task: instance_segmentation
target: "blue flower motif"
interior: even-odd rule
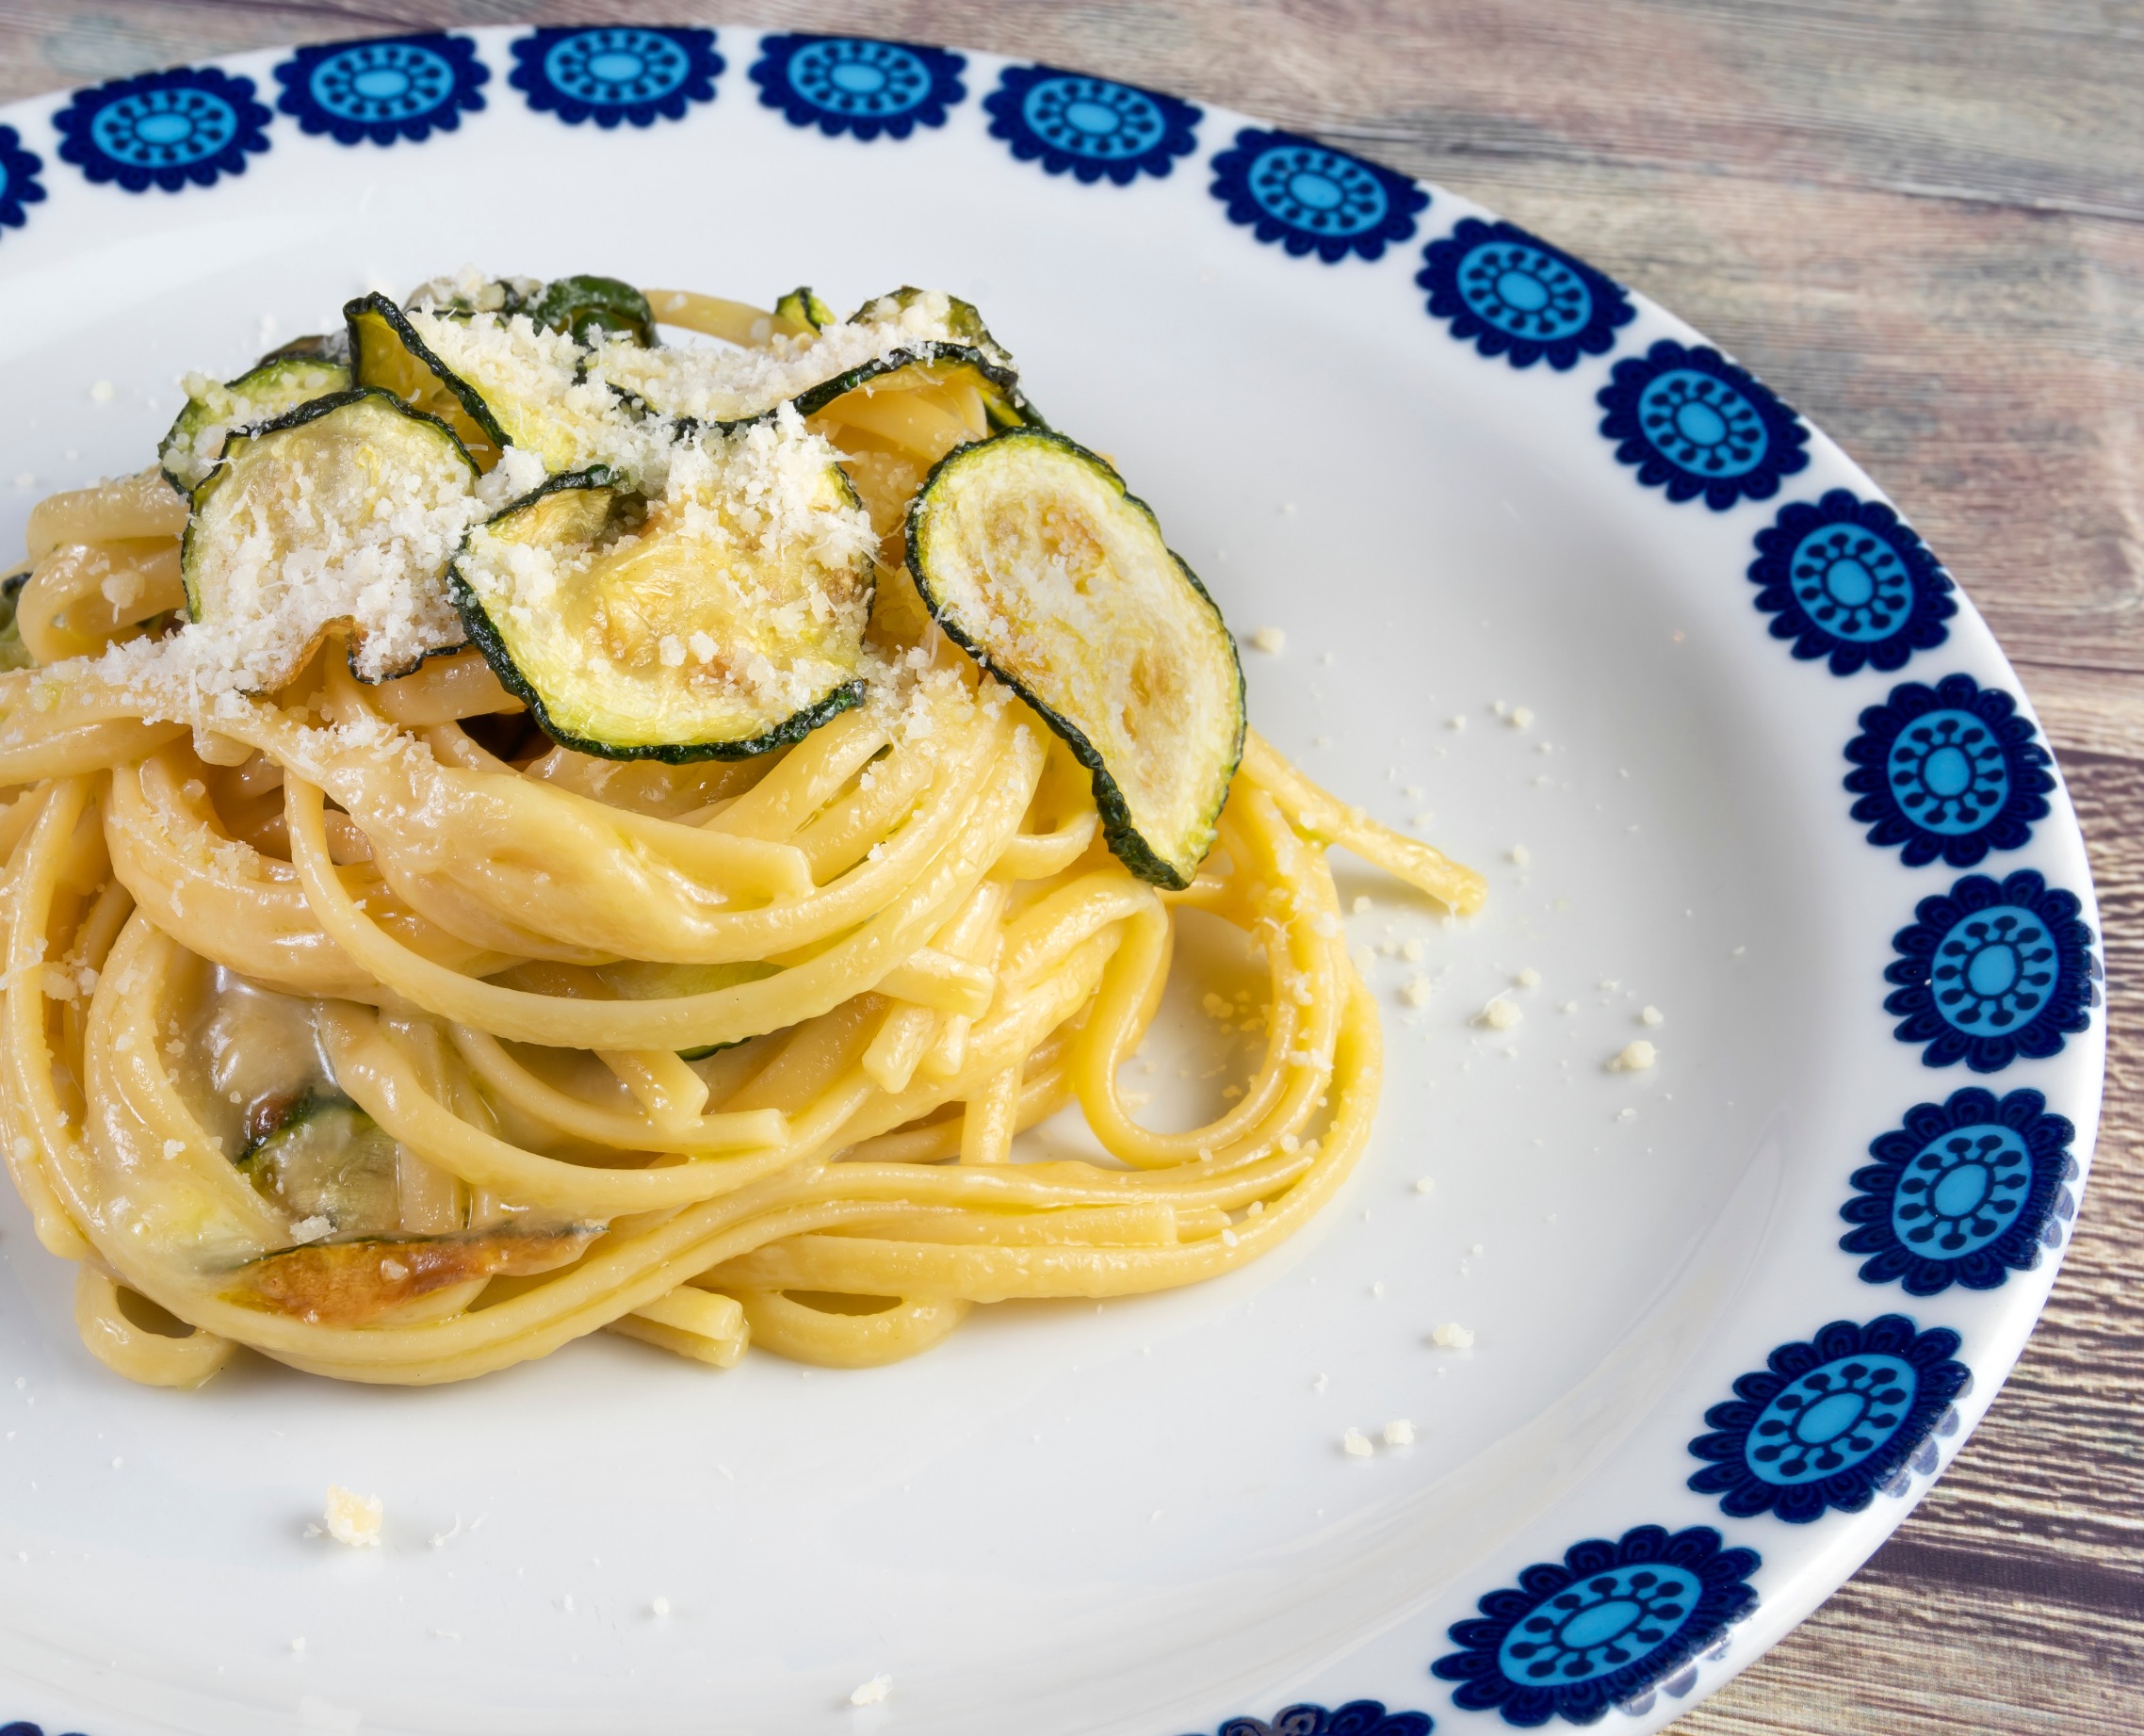
[[[1428,313],[1449,322],[1454,338],[1473,344],[1484,357],[1506,356],[1513,367],[1525,368],[1543,359],[1560,372],[1571,368],[1582,354],[1604,354],[1614,346],[1616,329],[1635,316],[1627,292],[1595,268],[1506,222],[1466,218],[1448,237],[1428,244],[1416,283],[1429,291]]]
[[[1947,638],[1946,621],[1957,611],[1951,580],[1916,533],[1885,503],[1860,500],[1846,490],[1831,490],[1815,505],[1790,502],[1755,540],[1759,557],[1748,569],[1749,580],[1761,587],[1755,607],[1776,617],[1769,627],[1774,638],[1793,640],[1797,659],[1828,658],[1833,674],[1846,676],[1867,665],[1883,672],[1899,670],[1916,650],[1932,649]]]
[[[1177,158],[1193,153],[1202,110],[1171,95],[1041,65],[1006,68],[998,88],[983,100],[983,107],[992,117],[990,135],[1008,142],[1016,159],[1040,162],[1048,174],[1069,173],[1089,186],[1106,177],[1116,186],[1129,186],[1141,173],[1167,177]]]
[[[1916,923],[1897,933],[1892,942],[1899,958],[1885,970],[1886,980],[1898,985],[1884,1006],[1902,1020],[1893,1032],[1901,1042],[1925,1044],[1924,1064],[1943,1067],[1963,1059],[1974,1073],[1997,1072],[2020,1056],[2040,1060],[2059,1052],[2067,1035],[2086,1031],[2098,998],[2093,933],[2079,917],[2080,900],[2068,891],[2048,887],[2036,870],[2017,870],[1999,883],[1984,875],[1964,876],[1949,891],[1919,901]]]
[[[26,220],[25,205],[42,201],[47,195],[40,178],[43,161],[35,154],[23,148],[18,132],[11,126],[0,125],[0,227],[22,227]]]
[[[516,64],[507,82],[524,92],[532,110],[554,113],[570,125],[592,120],[607,130],[624,122],[644,128],[659,118],[683,120],[690,104],[712,102],[724,61],[715,50],[715,31],[703,28],[603,26],[538,28],[510,44]]]
[[[1558,1714],[1572,1723],[1595,1723],[1613,1706],[1629,1706],[1663,1685],[1675,1692],[1683,1667],[1722,1641],[1729,1627],[1748,1615],[1759,1599],[1746,1581],[1762,1563],[1753,1549],[1726,1548],[1717,1530],[1697,1526],[1672,1533],[1658,1526],[1640,1526],[1615,1542],[1593,1538],[1571,1546],[1561,1564],[1535,1564],[1520,1572],[1516,1589],[1501,1589],[1479,1598],[1480,1618],[1457,1622],[1448,1631],[1461,1650],[1435,1661],[1433,1674],[1459,1684],[1453,1698],[1465,1711],[1497,1711],[1509,1725],[1537,1728]]]
[[[1720,1497],[1723,1513],[1745,1519],[1767,1512],[1789,1523],[1809,1523],[1832,1509],[1860,1513],[1878,1490],[1903,1496],[1913,1469],[1934,1471],[1934,1436],[1957,1428],[1950,1403],[1970,1386],[1970,1371],[1954,1358],[1961,1341],[1956,1332],[1941,1328],[1918,1333],[1912,1320],[1892,1313],[1861,1325],[1844,1320],[1827,1324],[1811,1341],[1784,1344],[1770,1355],[1766,1371],[1744,1374],[1732,1383],[1737,1400],[1711,1407],[1704,1418],[1712,1432],[1689,1442],[1689,1451],[1707,1465],[1688,1480],[1693,1491]]]
[[[1334,1710],[1302,1703],[1278,1712],[1271,1722],[1252,1717],[1232,1718],[1221,1726],[1216,1736],[1428,1736],[1435,1725],[1430,1715],[1418,1712],[1389,1712],[1380,1701],[1352,1701]]]
[[[248,154],[266,152],[271,111],[255,100],[252,80],[205,67],[180,68],[115,80],[75,93],[69,105],[52,117],[61,139],[58,155],[80,168],[91,184],[116,183],[129,193],[142,193],[154,186],[170,192],[213,185],[220,175],[243,173]]]
[[[2036,731],[2006,691],[1981,688],[1967,674],[1946,676],[1936,688],[1908,682],[1892,688],[1888,704],[1865,708],[1860,715],[1861,733],[1844,751],[1857,768],[1844,783],[1860,797],[1851,811],[1854,819],[1870,824],[1868,841],[1880,848],[1903,844],[1903,863],[1917,868],[1940,859],[1955,868],[1973,867],[1991,850],[2015,850],[2029,841],[2032,821],[2048,815],[2047,793],[2054,788],[2049,754],[2034,740]]]
[[[1638,467],[1641,485],[1663,488],[1676,504],[1701,497],[1714,511],[1726,511],[1743,498],[1768,499],[1777,493],[1783,478],[1806,468],[1808,430],[1795,413],[1752,375],[1707,346],[1691,348],[1662,338],[1643,356],[1618,361],[1596,399],[1606,412],[1599,431],[1616,445],[1618,462]]]
[[[1280,242],[1292,257],[1315,252],[1326,264],[1338,264],[1354,252],[1366,260],[1379,259],[1388,245],[1406,242],[1417,232],[1416,215],[1429,204],[1429,194],[1410,180],[1379,166],[1285,132],[1245,128],[1239,131],[1231,147],[1213,158],[1211,194],[1225,204],[1230,221],[1253,228],[1260,243]]]
[[[950,107],[965,100],[964,57],[939,48],[871,39],[795,34],[763,37],[760,56],[749,75],[760,87],[762,105],[783,111],[793,126],[817,128],[829,138],[848,132],[863,142],[885,135],[905,140],[916,126],[942,127]]]
[[[1937,1295],[1955,1282],[1972,1290],[1990,1290],[2005,1283],[2010,1272],[2032,1270],[2040,1262],[2042,1246],[2058,1247],[2076,1207],[2066,1183],[2079,1173],[2069,1147],[2075,1131],[2067,1118],[2046,1111],[2043,1095],[2026,1088],[2001,1097],[1974,1086],[1957,1091],[1942,1105],[1921,1103],[1908,1111],[1901,1128],[1879,1136],[1869,1148],[1877,1162],[1853,1174],[1857,1195],[1841,1208],[1841,1217],[1856,1226],[1840,1240],[1844,1251],[1870,1256],[1859,1271],[1866,1283],[1899,1281],[1909,1294]]]
[[[421,143],[435,129],[454,131],[463,112],[482,110],[485,102],[479,89],[491,76],[469,39],[443,34],[417,34],[298,48],[292,58],[276,66],[275,74],[284,89],[277,106],[297,119],[306,135],[329,135],[342,145],[354,146],[367,140],[384,147],[403,138]]]

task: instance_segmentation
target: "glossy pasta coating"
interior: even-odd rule
[[[197,1386],[241,1347],[334,1378],[422,1385],[478,1376],[607,1328],[719,1368],[756,1346],[837,1368],[894,1361],[939,1343],[974,1306],[1025,1298],[1116,1296],[1203,1280],[1269,1251],[1330,1200],[1369,1137],[1379,1084],[1378,1016],[1348,960],[1325,847],[1343,842],[1463,911],[1480,902],[1480,879],[1334,802],[1252,733],[1206,862],[1178,892],[1144,884],[1108,852],[1084,769],[1030,710],[945,640],[899,568],[901,514],[933,463],[991,425],[979,377],[958,371],[816,403],[807,420],[838,452],[881,543],[862,703],[778,751],[738,762],[612,761],[559,747],[471,651],[368,688],[353,678],[336,638],[274,692],[226,690],[183,705],[114,673],[172,633],[184,505],[154,471],[39,508],[18,619],[31,667],[0,672],[4,970],[0,986],[0,1150],[51,1254],[80,1262],[77,1324],[114,1371],[153,1384]],[[1171,1134],[1142,1128],[1117,1078],[1153,1021],[1187,919],[1232,927],[1267,974],[1261,1052],[1211,1122]],[[1075,1102],[1109,1160],[1015,1160],[1015,1136]],[[649,291],[658,319],[707,315],[750,343],[825,343],[737,304]],[[334,1114],[296,1143],[293,1104],[333,1101]],[[804,367],[786,349],[767,365],[788,382]]]

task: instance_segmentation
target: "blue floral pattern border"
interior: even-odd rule
[[[591,121],[606,131],[624,123],[644,129],[660,120],[682,121],[693,105],[712,102],[725,63],[716,49],[716,31],[703,28],[609,25],[539,28],[510,42],[515,64],[506,82],[522,92],[531,110],[552,113],[564,123],[577,125]]]
[[[984,98],[983,107],[991,115],[990,135],[1004,141],[1017,160],[1038,163],[1050,175],[1071,174],[1079,183],[1129,186],[1142,176],[1167,177],[1178,160],[1194,152],[1201,109],[1174,96],[1054,67],[1038,65],[1006,67],[997,89]]]
[[[231,75],[213,66],[175,68],[111,81],[74,92],[70,103],[53,115],[53,126],[61,136],[58,156],[78,168],[89,182],[138,194],[154,188],[169,193],[213,186],[222,176],[243,174],[250,155],[268,151],[271,111],[256,100],[252,79]]]
[[[1917,868],[1940,860],[1955,869],[1974,867],[1991,851],[2015,851],[2030,841],[2033,821],[2046,818],[2055,783],[2050,754],[2034,739],[2037,731],[2007,691],[1980,686],[1968,674],[1955,673],[1932,687],[1904,682],[1892,689],[1887,703],[1860,712],[1860,732],[1845,748],[1845,757],[1858,768],[1844,780],[1846,789],[1860,796],[1850,811],[1855,821],[1869,825],[1868,841],[1878,848],[1900,846],[1903,864]]]
[[[274,69],[283,89],[277,107],[297,119],[305,134],[330,137],[341,145],[421,143],[436,130],[456,130],[463,114],[484,108],[482,88],[491,75],[468,37],[444,34],[415,34],[302,47]]]
[[[1956,1284],[1969,1290],[1990,1290],[2006,1283],[2012,1272],[2036,1270],[2045,1249],[2059,1247],[2075,1207],[2069,1186],[2080,1170],[2070,1149],[2076,1133],[2067,1117],[2049,1111],[2043,1093],[2027,1087],[1998,1097],[1984,1088],[1969,1086],[1941,1104],[1922,1103],[1908,1111],[1900,1128],[1878,1136],[1868,1148],[1876,1162],[1853,1173],[1854,1194],[1839,1211],[1853,1228],[1839,1240],[1843,1251],[1868,1257],[1858,1274],[1871,1285],[1896,1281],[1912,1296],[1934,1296]]]
[[[1291,257],[1315,256],[1328,266],[1352,258],[1375,262],[1389,246],[1405,242],[1416,233],[1418,214],[1429,205],[1430,194],[1416,183],[1371,162],[1287,132],[1248,127],[1239,130],[1231,145],[1211,159],[1211,195],[1225,205],[1229,222],[1251,228],[1259,242],[1281,245]]]

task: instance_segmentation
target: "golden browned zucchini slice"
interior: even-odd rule
[[[230,437],[222,458],[192,495],[180,566],[192,621],[232,634],[253,690],[271,690],[298,672],[333,621],[352,621],[357,630],[349,658],[354,673],[372,682],[411,672],[430,654],[463,643],[465,637],[443,584],[447,564],[474,514],[475,465],[449,428],[381,390],[361,388],[315,399],[279,418]]]
[[[339,359],[323,353],[292,351],[271,356],[238,377],[221,385],[197,384],[159,447],[161,473],[181,495],[190,495],[211,471],[232,431],[269,421],[311,400],[351,387],[351,369]]]
[[[1106,461],[1059,434],[1029,428],[958,448],[939,462],[909,508],[908,563],[926,603],[948,634],[1033,706],[1088,768],[1111,850],[1136,874],[1162,886],[1184,887],[1210,849],[1243,747],[1245,724],[1243,679],[1233,640],[1215,605],[1190,568],[1167,547],[1153,513]]]
[[[836,464],[825,461],[773,516],[787,521],[784,530],[746,529],[740,518],[760,512],[715,487],[684,494],[651,501],[628,491],[602,468],[553,478],[473,533],[453,569],[453,596],[468,630],[506,687],[528,702],[554,740],[593,755],[671,761],[746,757],[795,740],[861,698],[860,660],[873,582],[869,530],[853,488]]]
[[[318,1324],[358,1325],[405,1302],[479,1277],[535,1275],[577,1260],[600,1229],[593,1225],[572,1225],[555,1229],[502,1228],[425,1237],[380,1237],[314,1243],[271,1254],[240,1268],[234,1297]]]

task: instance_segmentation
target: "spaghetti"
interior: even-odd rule
[[[668,348],[565,333],[569,352],[528,376],[560,454],[501,426],[455,537],[562,467],[608,452],[613,472],[654,463],[644,434],[681,416],[787,418],[784,439],[821,442],[838,458],[862,513],[873,584],[854,699],[790,742],[741,758],[608,757],[559,744],[483,651],[430,641],[410,673],[365,670],[349,655],[413,621],[453,637],[420,537],[343,546],[295,577],[289,556],[220,625],[189,600],[188,499],[155,470],[45,500],[33,511],[16,600],[17,666],[0,674],[0,1147],[45,1248],[77,1264],[83,1339],[108,1366],[136,1381],[188,1387],[243,1346],[308,1372],[368,1382],[434,1383],[513,1365],[603,1328],[726,1368],[748,1345],[832,1367],[914,1355],[943,1339],[975,1306],[1017,1298],[1109,1297],[1184,1285],[1254,1260],[1300,1227],[1337,1190],[1363,1147],[1379,1095],[1375,1007],[1346,957],[1325,850],[1343,845],[1459,912],[1483,897],[1472,872],[1344,807],[1252,733],[1219,817],[1213,852],[1174,889],[1124,865],[1106,839],[1088,768],[1035,712],[945,637],[902,564],[901,527],[934,465],[989,432],[989,384],[981,375],[886,373],[813,402],[845,370],[971,336],[945,297],[814,323],[677,292],[650,292],[664,323],[728,341]],[[1139,1125],[1118,1086],[1154,1017],[1184,912],[1202,912],[1238,929],[1264,955],[1264,1055],[1218,1119],[1160,1134]],[[1021,1132],[1075,1101],[1112,1161],[1018,1160]],[[458,343],[561,347],[497,308],[452,309]],[[213,483],[219,427],[193,453]],[[395,586],[347,581],[361,556]]]

